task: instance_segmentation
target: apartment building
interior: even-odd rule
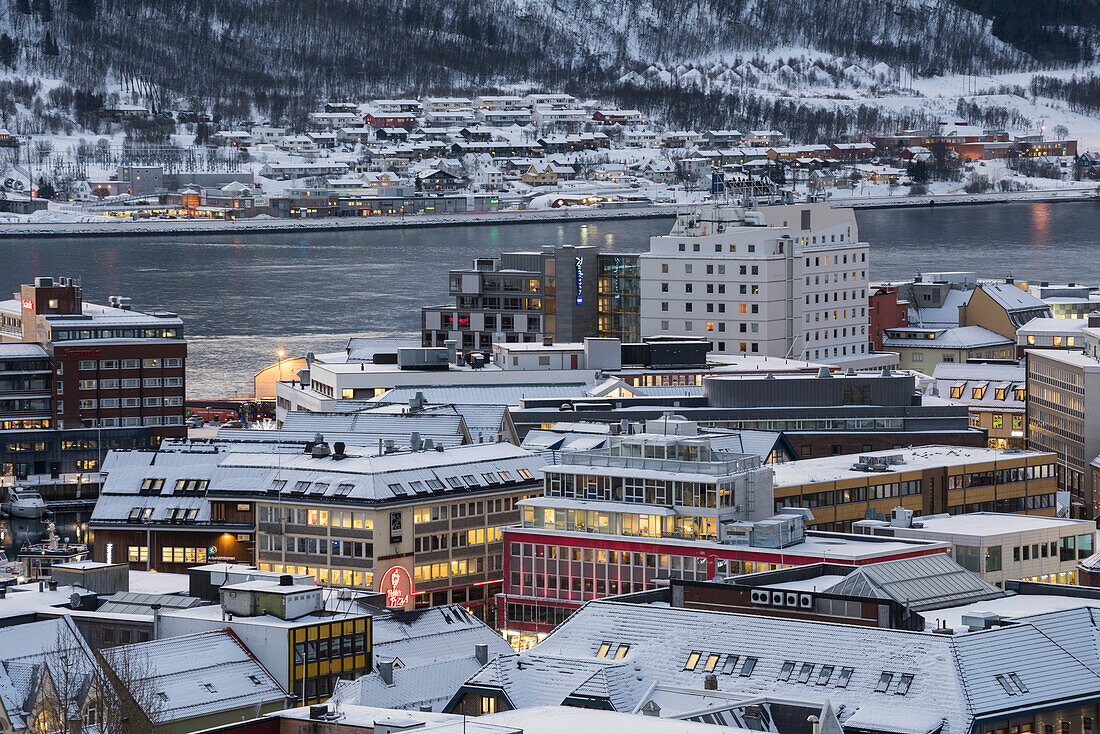
[[[764,206],[751,211],[740,207],[713,205],[679,217],[669,235],[651,238],[650,252],[640,255],[641,299],[641,331],[644,336],[677,335],[708,339],[716,351],[831,361],[859,358],[869,354],[867,299],[868,244],[860,242],[853,212],[847,209],[832,209],[825,202],[802,205]]]
[[[983,447],[931,446],[844,455],[790,462],[773,467],[775,474],[774,504],[776,513],[792,506],[811,510],[814,516],[809,526],[822,530],[850,531],[853,524],[870,516],[887,517],[898,505],[919,515],[991,512],[1052,516],[1056,513],[1055,455],[1045,451],[1003,451]]]

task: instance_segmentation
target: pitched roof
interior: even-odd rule
[[[871,564],[860,567],[823,592],[893,600],[915,611],[929,610],[971,602],[1003,597],[1005,593],[976,574],[962,567],[946,554],[934,554],[905,559]]]
[[[126,672],[122,679],[155,694],[147,701],[138,695],[138,703],[160,723],[181,721],[211,714],[256,707],[269,703],[280,703],[286,698],[286,691],[230,630],[216,630],[117,647],[102,651],[107,663]]]
[[[332,696],[341,703],[358,704],[417,710],[421,705],[431,705],[436,711],[448,700],[463,682],[483,666],[475,654],[475,645],[486,644],[489,657],[511,652],[511,648],[502,637],[459,605],[447,605],[427,609],[374,617],[372,624],[373,657],[377,661],[400,660],[400,666],[393,671],[393,684],[386,684],[377,669],[353,681],[342,681]]]
[[[588,602],[530,651],[498,657],[468,681],[470,689],[500,689],[515,706],[556,705],[571,697],[590,695],[610,701],[617,710],[631,710],[654,682],[702,690],[708,666],[716,673],[722,691],[834,704],[846,729],[855,728],[902,734],[967,734],[977,717],[1001,715],[1008,710],[1097,695],[1100,675],[1081,659],[1096,647],[1096,625],[1056,642],[1039,627],[1055,625],[1057,613],[1038,623],[1027,622],[954,636],[603,600]],[[629,646],[620,659],[615,652],[623,645]],[[604,657],[598,656],[605,643],[610,645]],[[1023,682],[1017,689],[1012,675]]]

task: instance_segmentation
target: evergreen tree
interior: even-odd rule
[[[18,51],[17,43],[9,36],[5,33],[0,34],[0,63],[14,70]]]
[[[52,184],[40,178],[37,187],[37,198],[50,199],[56,197],[56,192]]]
[[[32,10],[30,0],[16,0],[16,8],[19,13],[26,15],[32,14]]]
[[[40,19],[43,23],[49,23],[53,18],[52,6],[50,0],[33,0],[33,9],[35,13],[39,15]]]
[[[68,0],[68,8],[79,20],[85,22],[95,20],[97,10],[95,0]]]
[[[41,44],[43,56],[59,56],[59,49],[49,30],[47,30]]]
[[[926,163],[922,160],[915,160],[908,165],[907,172],[911,179],[915,183],[926,183],[929,178],[928,168]]]

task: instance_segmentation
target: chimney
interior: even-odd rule
[[[422,443],[420,433],[415,431],[410,434],[410,448],[414,451],[419,451],[422,447]]]
[[[279,577],[279,586],[294,586],[294,581],[293,576],[289,574],[284,574]]]
[[[58,582],[54,579],[49,579],[48,582],[48,589],[51,591],[56,591],[58,587]]]
[[[423,442],[423,449],[426,451],[430,451],[436,447],[432,438],[425,438]]]
[[[488,645],[484,643],[475,644],[475,657],[480,665],[485,665],[488,661]]]
[[[159,603],[153,603],[150,607],[153,613],[153,640],[159,639],[161,616],[161,606]]]
[[[812,730],[812,734],[820,734],[820,718],[814,715],[810,715],[806,720],[811,724]]]
[[[340,460],[345,458],[345,452],[346,446],[344,442],[334,442],[333,447],[333,460]]]
[[[393,670],[394,660],[379,661],[379,673],[386,685],[393,685]]]
[[[718,690],[718,680],[716,675],[712,673],[705,675],[704,682],[704,690]]]

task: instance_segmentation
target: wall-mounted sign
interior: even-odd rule
[[[64,357],[77,358],[92,358],[99,357],[101,353],[100,349],[96,348],[88,348],[84,349],[66,349],[62,352]]]
[[[583,272],[582,270],[584,257],[579,256],[575,258],[576,264],[576,289],[577,287],[576,303],[579,305],[583,303]]]
[[[413,581],[407,569],[402,566],[392,566],[380,579],[378,591],[386,595],[386,607],[406,607],[412,598],[413,590]]]
[[[34,306],[34,301],[27,299],[23,299],[21,303],[24,310],[34,310],[35,304]]]

